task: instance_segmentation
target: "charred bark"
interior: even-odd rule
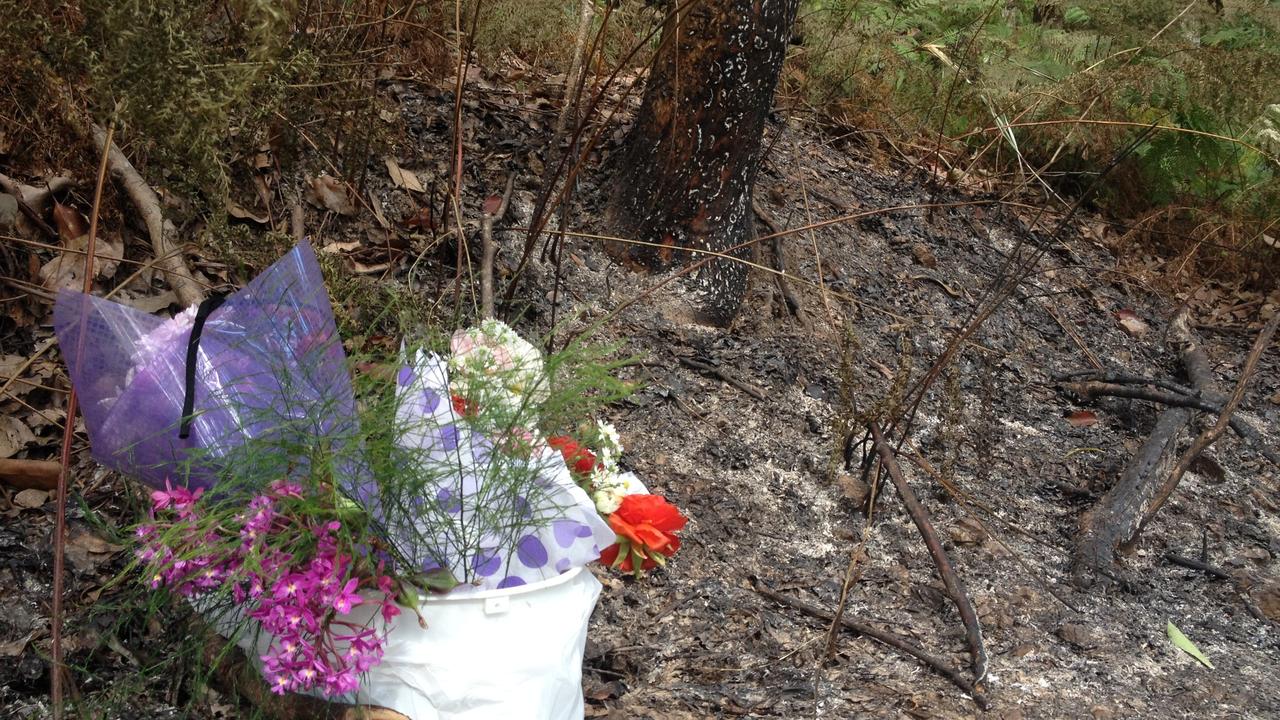
[[[1076,544],[1073,565],[1074,582],[1082,587],[1092,583],[1094,574],[1115,577],[1115,551],[1135,540],[1140,529],[1144,512],[1154,498],[1161,483],[1174,467],[1178,459],[1180,447],[1187,443],[1195,409],[1171,406],[1161,412],[1151,433],[1127,464],[1118,480],[1095,505],[1082,516]],[[1178,347],[1185,373],[1193,388],[1202,395],[1215,395],[1213,374],[1202,345],[1191,329],[1187,314],[1184,309],[1171,322],[1171,333]]]
[[[706,294],[701,310],[707,320],[724,325],[737,313],[747,286],[747,266],[726,258],[705,258],[703,250],[745,259],[751,254],[746,245],[753,237],[752,192],[762,152],[761,140],[798,8],[798,0],[701,0],[669,16],[636,122],[631,130],[617,170],[617,183],[610,210],[610,222],[619,235],[654,245],[612,244],[611,253],[628,264],[654,270],[707,259],[696,275],[698,288]]]

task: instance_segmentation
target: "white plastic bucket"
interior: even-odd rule
[[[549,580],[508,589],[425,597],[420,609],[429,627],[422,629],[409,609],[393,620],[385,642],[383,660],[362,677],[359,693],[342,701],[386,707],[416,720],[581,720],[584,715],[581,674],[588,623],[602,586],[588,570],[576,568]],[[382,622],[376,604],[365,603],[346,616],[354,623],[380,627]],[[245,632],[238,642],[247,651],[256,644],[255,658],[267,652],[269,637]]]

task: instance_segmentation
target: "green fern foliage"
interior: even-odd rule
[[[792,87],[814,105],[829,107],[854,127],[869,125],[901,133],[942,134],[962,141],[998,169],[1047,168],[1046,177],[1066,192],[1080,192],[1150,125],[1159,128],[1095,190],[1104,208],[1123,219],[1146,217],[1172,206],[1186,228],[1238,223],[1257,232],[1273,220],[1280,189],[1280,116],[1271,119],[1268,109],[1280,102],[1274,84],[1280,76],[1280,6],[1266,2],[1227,2],[1220,13],[1209,3],[1189,5],[1168,0],[1136,0],[1122,4],[1097,0],[1020,0],[994,5],[986,0],[837,1],[811,0],[802,15],[803,48],[797,55]]]

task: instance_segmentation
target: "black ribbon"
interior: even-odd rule
[[[187,439],[190,434],[190,427],[194,417],[195,384],[199,344],[205,323],[211,313],[223,304],[228,298],[224,295],[214,295],[199,303],[187,347],[185,370],[185,390],[181,424],[179,430],[179,439]]]

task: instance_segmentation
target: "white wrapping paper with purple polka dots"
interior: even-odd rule
[[[574,481],[561,455],[541,438],[522,443],[520,452],[504,452],[503,443],[473,430],[467,420],[456,413],[450,398],[446,361],[420,351],[411,364],[402,368],[397,379],[397,426],[410,486],[418,485],[411,502],[388,503],[385,499],[368,503],[375,516],[380,516],[392,541],[426,573],[446,566],[462,584],[453,593],[515,587],[544,580],[598,559],[601,550],[617,539],[588,496]]]

